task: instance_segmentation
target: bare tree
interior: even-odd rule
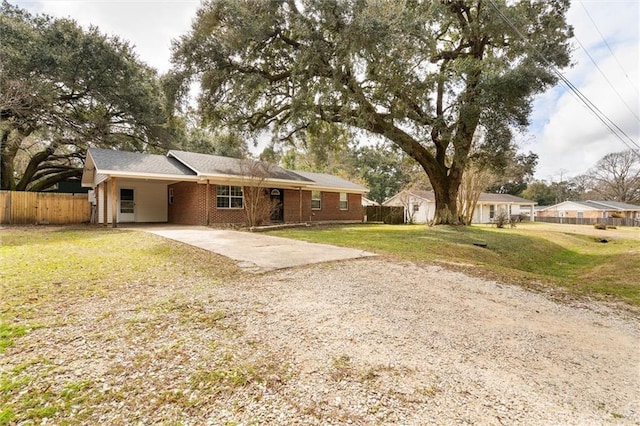
[[[409,189],[406,189],[401,192],[399,196],[399,200],[402,205],[404,209],[405,215],[404,221],[407,223],[412,224],[415,222],[415,213],[413,209],[413,204],[415,203],[414,196]]]
[[[462,221],[466,226],[472,223],[474,212],[482,192],[498,180],[496,174],[486,167],[481,167],[476,164],[471,164],[464,172],[458,196],[458,208]]]
[[[640,203],[640,156],[632,150],[628,150],[620,152],[608,154],[598,161],[595,166],[589,173],[592,178],[593,191],[596,193],[604,200],[632,203]]]
[[[248,160],[242,160],[240,167],[243,177],[243,187],[244,203],[243,207],[248,226],[252,228],[263,224],[271,219],[271,215],[278,206],[271,199],[267,181],[271,173],[273,166],[267,163]]]

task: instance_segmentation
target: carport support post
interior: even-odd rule
[[[111,187],[111,201],[112,223],[112,227],[115,228],[117,227],[117,206],[116,183],[116,179],[115,177],[111,177],[110,183]]]
[[[103,226],[106,227],[108,226],[107,216],[108,214],[108,186],[107,181],[106,181],[102,183],[103,201],[102,209],[103,211]]]

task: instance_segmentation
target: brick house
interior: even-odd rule
[[[566,201],[550,206],[541,207],[536,213],[537,217],[546,218],[592,219],[622,218],[620,219],[640,219],[640,206],[625,203],[606,200],[600,201],[586,200],[588,201]]]
[[[92,148],[88,150],[82,178],[82,186],[91,188],[90,197],[94,205],[94,223],[113,224],[129,222],[183,224],[188,225],[243,224],[247,222],[246,209],[253,204],[250,197],[259,197],[261,203],[268,203],[269,214],[260,223],[293,223],[335,221],[362,222],[364,213],[361,200],[366,188],[333,175],[294,171],[260,162],[173,150],[164,155],[147,154]]]

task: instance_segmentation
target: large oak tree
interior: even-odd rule
[[[171,109],[166,101],[156,72],[138,60],[129,44],[118,39],[101,34],[97,28],[82,29],[74,20],[58,19],[43,15],[33,15],[4,1],[0,8],[0,189],[37,191],[50,187],[59,181],[79,178],[87,147],[95,146],[137,151],[160,149],[170,140]]]
[[[563,67],[569,64],[568,40],[573,32],[564,19],[570,4],[567,0],[506,2],[502,0],[382,1],[346,0],[210,0],[201,7],[190,31],[175,44],[174,57],[179,74],[201,78],[200,108],[208,119],[248,130],[269,128],[285,138],[319,120],[364,130],[387,138],[418,162],[427,174],[436,193],[436,223],[459,224],[456,197],[476,129],[483,127],[487,136],[485,149],[498,151],[510,142],[512,126],[526,126],[533,96],[557,82],[553,67]]]

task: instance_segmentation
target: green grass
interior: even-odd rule
[[[456,227],[437,227],[429,228],[423,225],[357,225],[347,226],[291,229],[272,231],[271,235],[357,248],[389,256],[395,259],[421,263],[442,264],[473,274],[499,280],[533,287],[544,286],[562,287],[573,294],[626,302],[631,305],[640,306],[640,241],[632,238],[614,238],[604,245],[593,236],[567,233],[561,230],[551,231],[532,225],[525,225],[510,229],[499,229],[486,226]],[[475,247],[473,242],[486,242],[487,248]]]
[[[185,275],[214,283],[238,271],[232,262],[204,251],[173,243],[158,237],[140,232],[111,230],[93,227],[80,228],[8,228],[0,232],[0,259],[4,259],[0,267],[0,291],[3,296],[2,319],[12,318],[21,321],[29,321],[42,316],[52,309],[58,310],[61,305],[72,303],[75,299],[104,295],[125,285],[138,284],[157,285],[182,279]]]
[[[7,348],[13,345],[14,338],[20,337],[26,334],[27,330],[27,326],[16,325],[12,325],[0,323],[0,353],[4,352]]]
[[[220,256],[145,233],[92,227],[25,227],[0,229],[0,352],[7,360],[21,357],[21,342],[27,334],[39,329],[64,326],[81,320],[74,318],[72,308],[95,298],[107,298],[117,292],[134,292],[154,287],[176,289],[168,294],[179,294],[179,287],[194,288],[211,286],[238,274],[238,269],[233,262]],[[15,424],[36,424],[46,418],[53,419],[73,418],[82,423],[75,411],[80,407],[84,416],[88,415],[88,408],[100,402],[106,397],[95,389],[97,385],[88,380],[71,381],[67,378],[59,379],[51,360],[35,358],[23,364],[4,364],[0,376],[0,425]],[[224,318],[224,312],[199,310],[193,312],[190,306],[183,308],[172,299],[177,308],[167,313],[177,315],[184,311],[190,315],[185,321],[203,327],[210,327]],[[151,308],[150,314],[158,312],[162,307]],[[154,338],[150,332],[147,337]]]

